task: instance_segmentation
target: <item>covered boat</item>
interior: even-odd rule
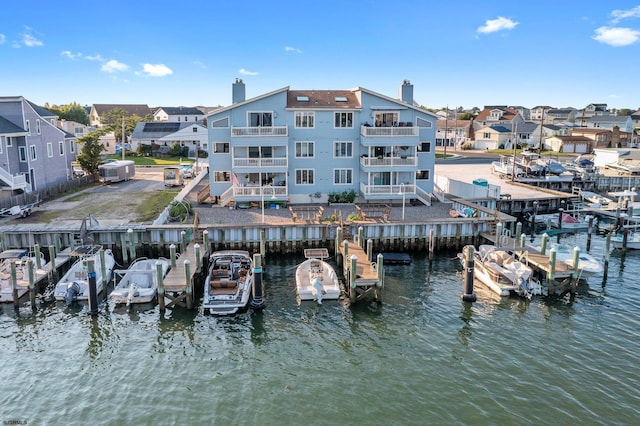
[[[96,294],[100,294],[103,290],[104,284],[110,280],[115,264],[115,260],[111,249],[103,250],[105,266],[104,264],[105,275],[103,277],[101,259],[102,246],[96,245],[85,245],[74,248],[76,249],[69,255],[78,259],[58,282],[54,291],[54,296],[56,300],[65,302],[67,306],[72,304],[75,301],[88,300],[89,296],[89,287],[88,260],[93,258],[94,264],[94,270],[96,277]]]
[[[29,250],[23,249],[11,249],[0,252],[0,302],[13,302],[13,287],[11,277],[11,263],[13,260],[16,264],[16,281],[23,281],[26,277],[26,262],[22,260],[26,258]],[[20,286],[18,288],[18,300],[28,291],[28,287]]]
[[[225,250],[212,253],[209,260],[209,269],[204,288],[203,305],[204,311],[216,315],[227,315],[234,314],[241,310],[246,308],[251,298],[253,278],[253,262],[249,252],[241,250]]]
[[[327,248],[317,248],[315,249],[305,249],[304,253],[306,260],[299,265],[296,270],[296,287],[299,300],[314,300],[320,305],[323,299],[338,299],[341,293],[339,280],[333,267],[325,261],[329,257]]]
[[[114,288],[110,295],[110,300],[115,304],[126,304],[128,307],[130,304],[149,303],[155,300],[157,293],[158,278],[157,277],[157,265],[161,264],[162,277],[165,277],[170,267],[170,263],[168,259],[164,258],[153,259],[145,258],[139,258],[132,263],[127,270],[117,270],[113,272],[121,277],[119,281]]]

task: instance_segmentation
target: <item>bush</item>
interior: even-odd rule
[[[352,203],[355,201],[356,195],[355,191],[353,189],[349,191],[344,191],[340,193],[328,193],[328,203]]]
[[[193,215],[193,209],[192,204],[188,201],[179,202],[174,200],[169,206],[169,215],[170,221],[175,222],[183,222]]]

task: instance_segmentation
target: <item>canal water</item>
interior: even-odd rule
[[[383,305],[347,305],[338,301],[296,303],[294,275],[296,263],[304,259],[292,256],[268,258],[265,276],[267,307],[262,313],[247,312],[230,318],[215,318],[196,311],[168,310],[161,320],[157,307],[149,306],[127,311],[104,305],[96,320],[88,316],[86,305],[67,308],[54,303],[43,306],[34,314],[27,306],[16,315],[11,304],[0,306],[0,363],[3,378],[0,394],[0,419],[6,424],[53,425],[223,424],[312,425],[361,424],[371,425],[476,424],[596,424],[619,425],[636,424],[640,415],[640,376],[637,357],[640,352],[640,253],[612,253],[607,280],[595,276],[572,300],[537,297],[530,301],[497,297],[477,285],[478,302],[462,303],[461,267],[454,252],[443,252],[431,263],[418,253],[410,265],[387,266]],[[591,253],[602,257],[604,240],[595,236]]]

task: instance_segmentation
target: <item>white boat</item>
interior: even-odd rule
[[[320,305],[323,299],[339,299],[341,292],[339,280],[333,267],[324,260],[329,258],[327,248],[320,248],[316,249],[304,249],[305,261],[298,265],[296,272],[296,287],[299,300],[314,300]]]
[[[480,245],[478,250],[474,252],[474,278],[480,281],[497,294],[501,296],[507,296],[514,294],[524,297],[530,298],[534,295],[542,294],[541,284],[533,277],[533,270],[527,265],[516,259],[508,252],[491,245]],[[462,254],[459,255],[460,260],[464,262]]]
[[[79,258],[57,283],[54,292],[54,298],[59,301],[64,301],[68,307],[75,301],[88,300],[89,296],[89,285],[88,266],[87,261],[92,258],[94,262],[94,270],[96,277],[96,295],[101,293],[105,284],[110,280],[115,264],[115,260],[112,251],[109,249],[103,250],[105,275],[102,274],[101,255],[102,247],[97,245],[85,245],[76,247],[70,256]]]
[[[629,249],[636,250],[640,249],[640,232],[634,231],[630,231],[627,236],[627,241],[626,248]],[[615,235],[612,235],[611,240],[611,244],[614,249],[623,249],[623,241],[624,239],[623,234],[619,233]]]
[[[534,152],[527,151],[523,151],[520,155],[515,161],[516,166],[519,167],[528,175],[540,176],[548,172],[548,168],[545,162],[538,153]]]
[[[170,260],[163,258],[154,259],[144,258],[139,258],[132,263],[127,270],[114,271],[117,277],[120,274],[121,278],[114,288],[110,295],[110,300],[115,304],[127,304],[150,303],[154,301],[157,295],[157,265],[160,264],[163,278],[165,277],[170,267]]]
[[[561,229],[566,230],[575,231],[573,232],[587,230],[589,225],[586,217],[576,217],[564,212],[562,214],[562,220]],[[558,212],[551,214],[544,214],[536,215],[536,223],[546,226],[548,223],[553,228],[560,228],[558,221],[560,216]]]
[[[498,161],[493,161],[491,164],[491,169],[492,173],[496,174],[503,178],[511,177],[514,175],[513,162],[513,158],[509,156],[501,155]],[[515,173],[515,177],[520,176],[524,174],[523,170],[516,166]]]
[[[23,249],[11,249],[0,252],[0,302],[13,302],[13,287],[11,279],[11,262],[15,260],[16,266],[16,281],[23,281],[26,277],[26,263],[21,260],[27,256],[29,250]],[[28,291],[28,287],[20,286],[18,288],[18,300]]]
[[[253,280],[253,262],[249,252],[241,250],[224,250],[212,253],[209,260],[210,265],[204,287],[203,306],[205,312],[209,312],[213,315],[227,315],[234,314],[241,310],[246,308],[251,297]]]
[[[585,279],[591,276],[601,274],[604,269],[602,262],[582,249],[580,249],[578,264],[579,278],[583,278]],[[545,255],[549,255],[551,249],[554,248],[556,252],[556,262],[561,262],[573,269],[574,267],[574,258],[575,246],[565,243],[548,242]],[[533,247],[536,250],[541,251],[541,246]]]

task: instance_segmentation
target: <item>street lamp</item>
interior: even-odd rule
[[[406,184],[402,183],[401,184],[399,195],[402,195],[402,220],[406,219],[405,218],[405,200],[406,196],[405,189],[405,185]]]
[[[270,186],[261,186],[260,190],[261,194],[262,219],[262,223],[265,223],[265,217],[264,198],[264,192],[267,187],[271,187],[272,193],[271,199],[274,200],[276,199],[275,194],[273,187],[269,185]]]

